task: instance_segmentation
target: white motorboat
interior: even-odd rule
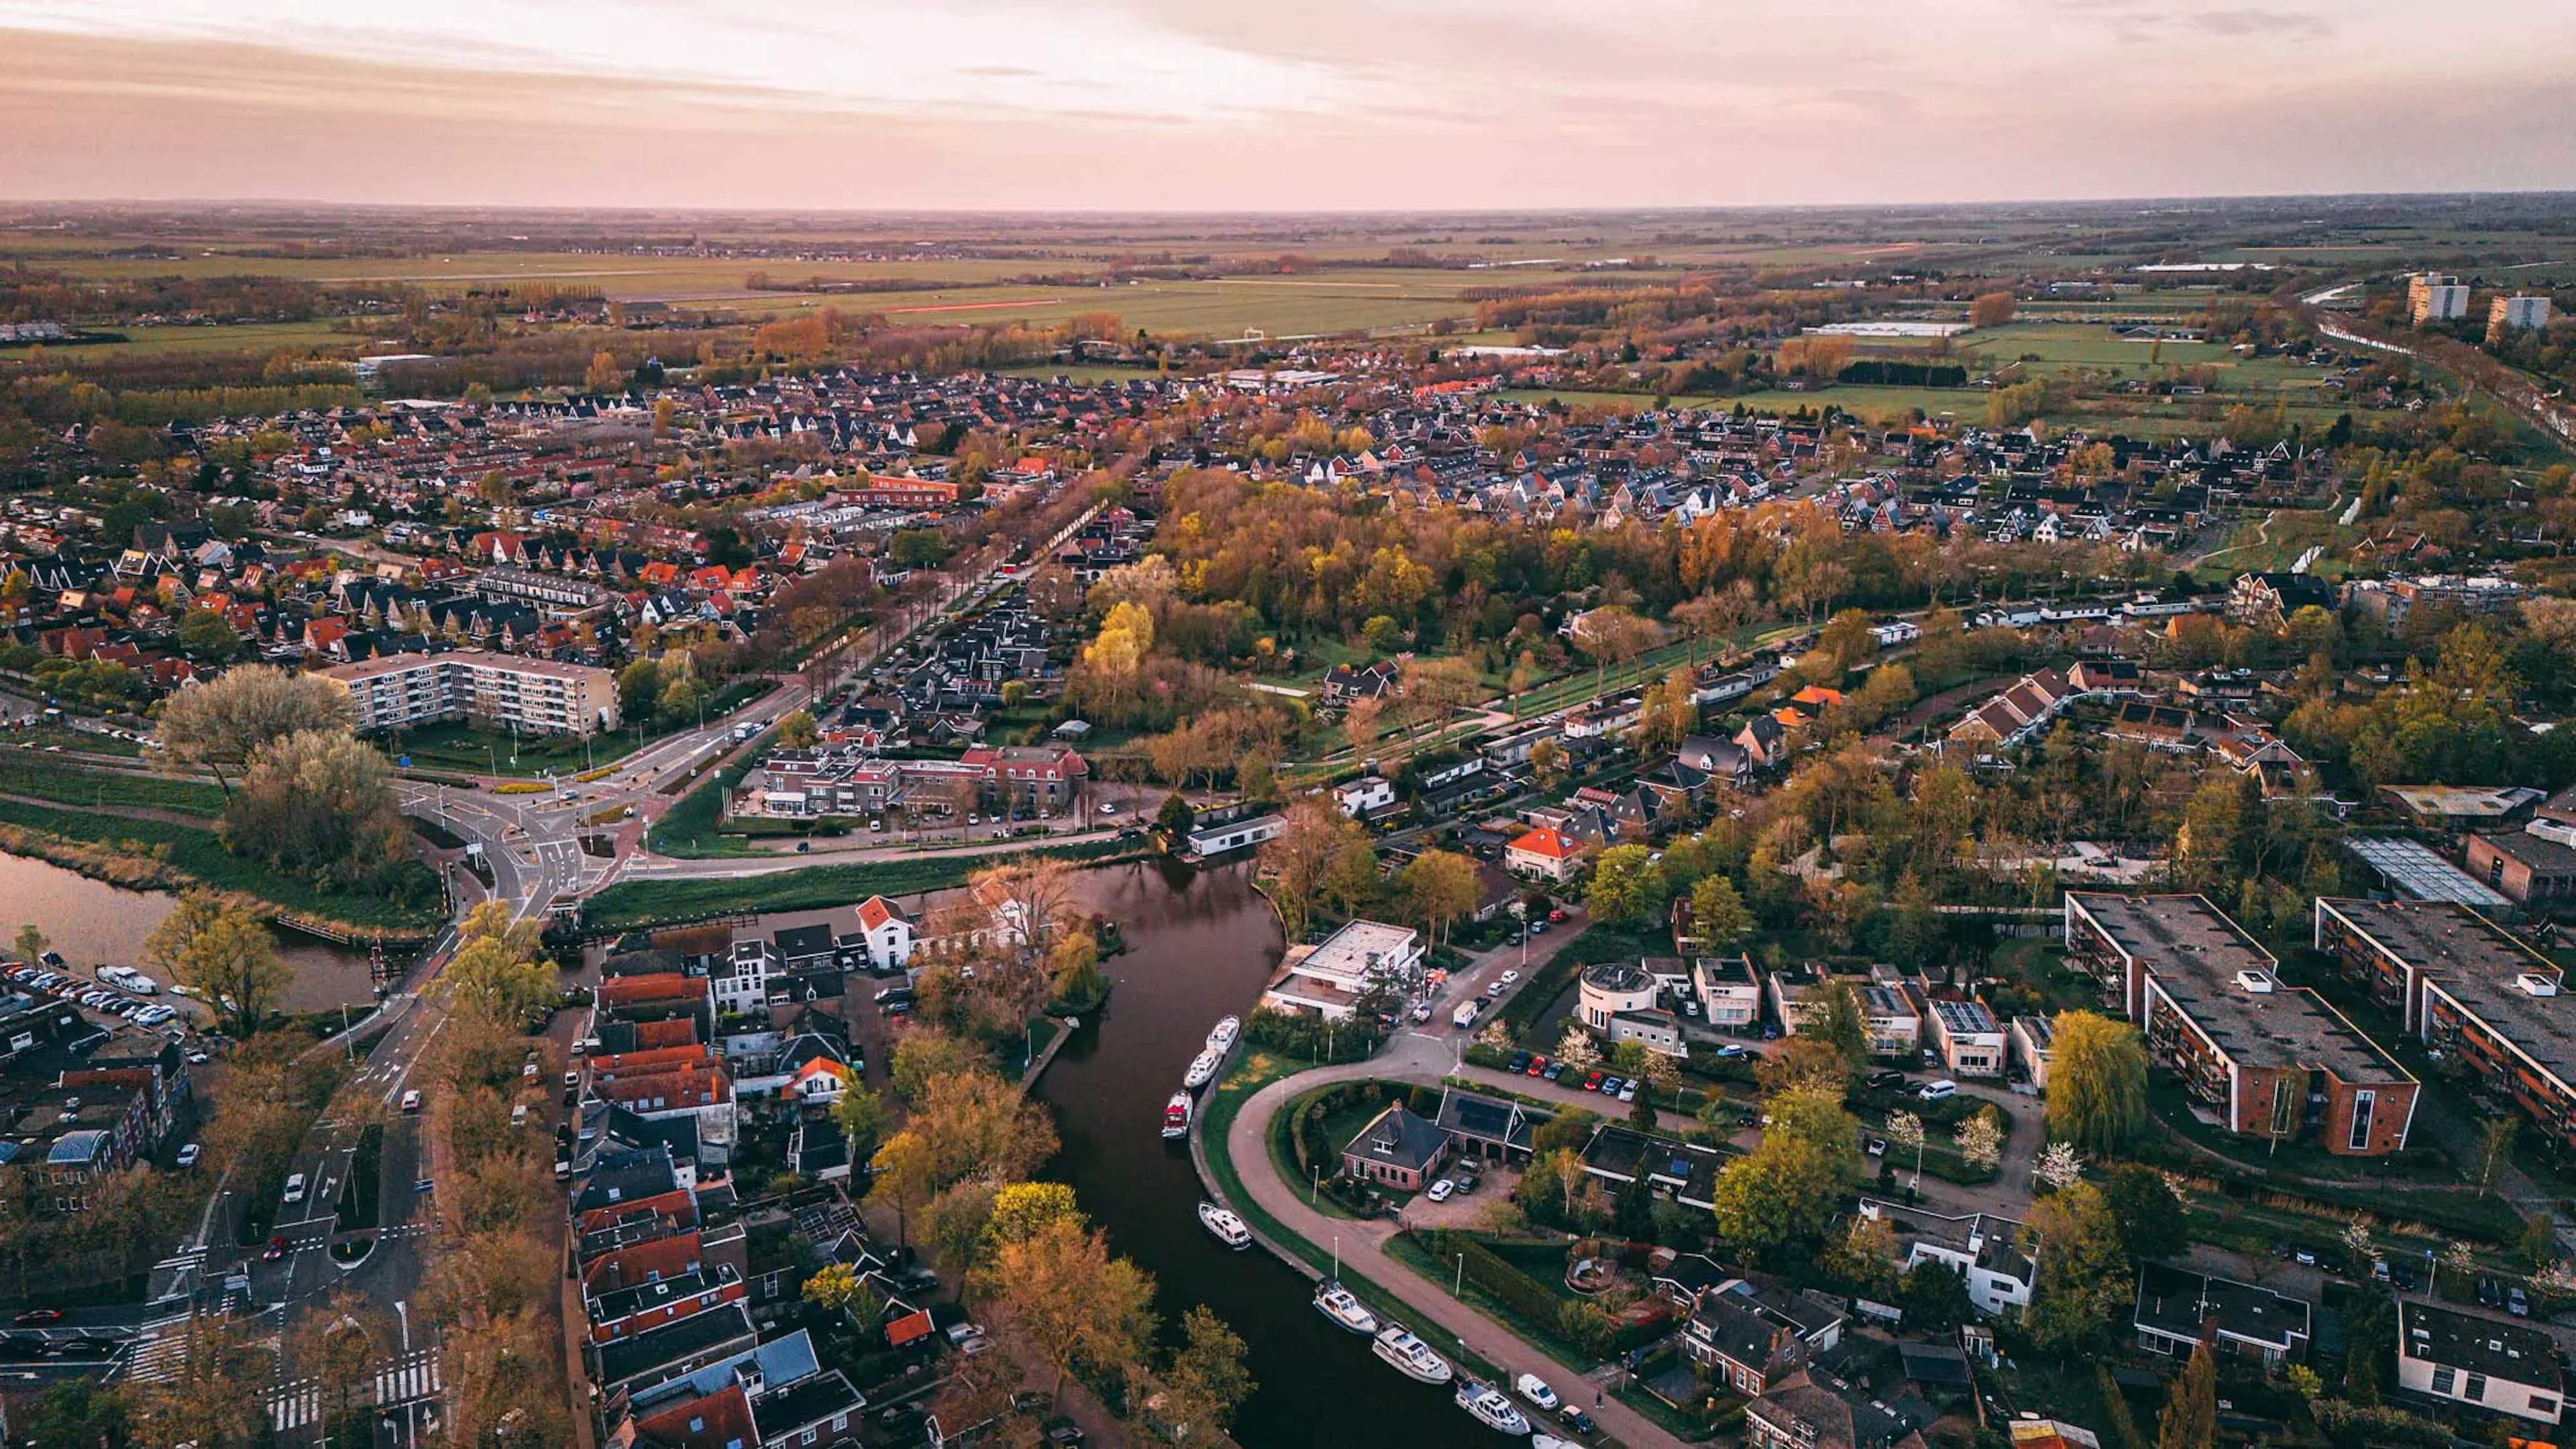
[[[1578,1443],[1544,1434],[1536,1434],[1531,1439],[1529,1449],[1583,1449]]]
[[[1207,1050],[1221,1055],[1229,1050],[1239,1036],[1242,1025],[1238,1017],[1226,1016],[1212,1029],[1206,1041]]]
[[[1210,1232],[1229,1247],[1239,1251],[1250,1247],[1253,1239],[1248,1227],[1240,1217],[1229,1210],[1214,1203],[1203,1201],[1197,1208],[1199,1219]]]
[[[1161,1135],[1167,1141],[1187,1136],[1192,1118],[1193,1098],[1186,1092],[1176,1092],[1168,1099]]]
[[[1500,1388],[1470,1379],[1462,1382],[1456,1392],[1455,1403],[1487,1427],[1507,1435],[1520,1436],[1532,1433],[1532,1425]]]
[[[1438,1385],[1450,1382],[1454,1371],[1449,1362],[1399,1323],[1389,1322],[1375,1335],[1373,1349],[1378,1356],[1407,1376],[1421,1382]]]
[[[1222,1053],[1215,1050],[1201,1052],[1191,1063],[1185,1075],[1184,1088],[1194,1091],[1204,1087],[1215,1075],[1222,1062]]]
[[[1315,1307],[1338,1327],[1357,1334],[1374,1335],[1378,1328],[1378,1320],[1355,1296],[1332,1280],[1326,1280],[1315,1296]]]

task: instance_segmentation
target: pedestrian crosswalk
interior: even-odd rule
[[[433,1397],[443,1389],[435,1348],[423,1348],[380,1364],[372,1385],[372,1397],[363,1401],[381,1407],[392,1407]],[[323,1387],[315,1381],[307,1379],[283,1385],[272,1393],[268,1405],[270,1419],[278,1432],[283,1433],[321,1423],[325,1409]]]
[[[186,1351],[186,1330],[190,1315],[182,1313],[147,1321],[140,1325],[124,1370],[124,1378],[129,1382],[156,1383],[174,1381],[182,1367]]]

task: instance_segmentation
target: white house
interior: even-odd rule
[[[718,1011],[743,1015],[765,1008],[770,977],[781,970],[781,961],[773,945],[765,939],[747,939],[734,942],[729,958],[711,974],[710,985]]]
[[[1261,1005],[1272,1009],[1316,1015],[1337,1021],[1351,1019],[1360,1000],[1381,989],[1404,993],[1419,989],[1423,954],[1418,930],[1365,920],[1353,920],[1303,955],[1293,953],[1263,995]]]
[[[2408,1393],[2426,1396],[2447,1406],[2464,1404],[2493,1413],[2554,1425],[2560,1421],[2563,1405],[2563,1378],[2556,1342],[2547,1333],[2528,1326],[2401,1298],[2398,1303],[2398,1388]]]
[[[1733,957],[1702,956],[1694,959],[1692,966],[1692,984],[1708,1025],[1740,1031],[1759,1022],[1762,1014],[1762,990],[1759,978],[1747,954]]]
[[[860,931],[871,966],[881,971],[905,968],[914,949],[914,932],[911,922],[901,909],[880,896],[872,896],[857,907]]]
[[[1335,787],[1332,792],[1344,815],[1361,820],[1394,807],[1397,798],[1394,784],[1385,778],[1371,774]]]
[[[1934,999],[1926,1023],[1935,1049],[1953,1076],[1998,1078],[2004,1074],[2007,1052],[2005,1033],[1988,1008],[1979,1002]]]
[[[1928,1261],[1938,1262],[1960,1275],[1977,1310],[1991,1317],[2027,1308],[2036,1284],[2036,1264],[2015,1246],[2023,1224],[1991,1214],[1946,1215],[1863,1197],[1858,1206],[1863,1217],[1884,1222],[1892,1229],[1906,1269]]]

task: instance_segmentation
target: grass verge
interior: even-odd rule
[[[978,870],[1043,855],[1091,864],[1106,863],[1128,847],[1122,842],[1106,841],[1057,849],[904,859],[819,866],[750,877],[693,879],[640,879],[623,881],[588,898],[583,909],[584,928],[598,931],[621,931],[648,925],[674,924],[726,915],[825,908],[852,903],[874,895],[907,895],[959,886]]]

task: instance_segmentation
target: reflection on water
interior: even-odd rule
[[[1283,949],[1276,916],[1251,886],[1245,865],[1201,873],[1171,862],[1086,872],[1081,878],[1080,905],[1121,923],[1129,951],[1105,963],[1117,984],[1106,1010],[1071,1039],[1037,1090],[1055,1111],[1063,1147],[1050,1171],[1073,1186],[1087,1214],[1110,1233],[1113,1247],[1155,1274],[1167,1322],[1204,1303],[1244,1337],[1259,1390],[1240,1412],[1235,1436],[1250,1449],[1283,1449],[1330,1441],[1338,1449],[1500,1442],[1451,1406],[1447,1392],[1406,1380],[1374,1358],[1366,1341],[1334,1328],[1311,1307],[1308,1280],[1261,1249],[1232,1253],[1207,1234],[1194,1215],[1203,1192],[1187,1152],[1158,1138],[1163,1105],[1218,1018],[1248,1013]]]
[[[175,896],[165,892],[132,890],[101,882],[43,861],[0,853],[0,941],[14,936],[20,925],[34,923],[70,963],[85,970],[99,964],[141,965],[145,939],[175,905]],[[279,933],[280,955],[293,973],[283,1006],[291,1012],[373,1002],[366,952],[347,950],[291,933]]]

